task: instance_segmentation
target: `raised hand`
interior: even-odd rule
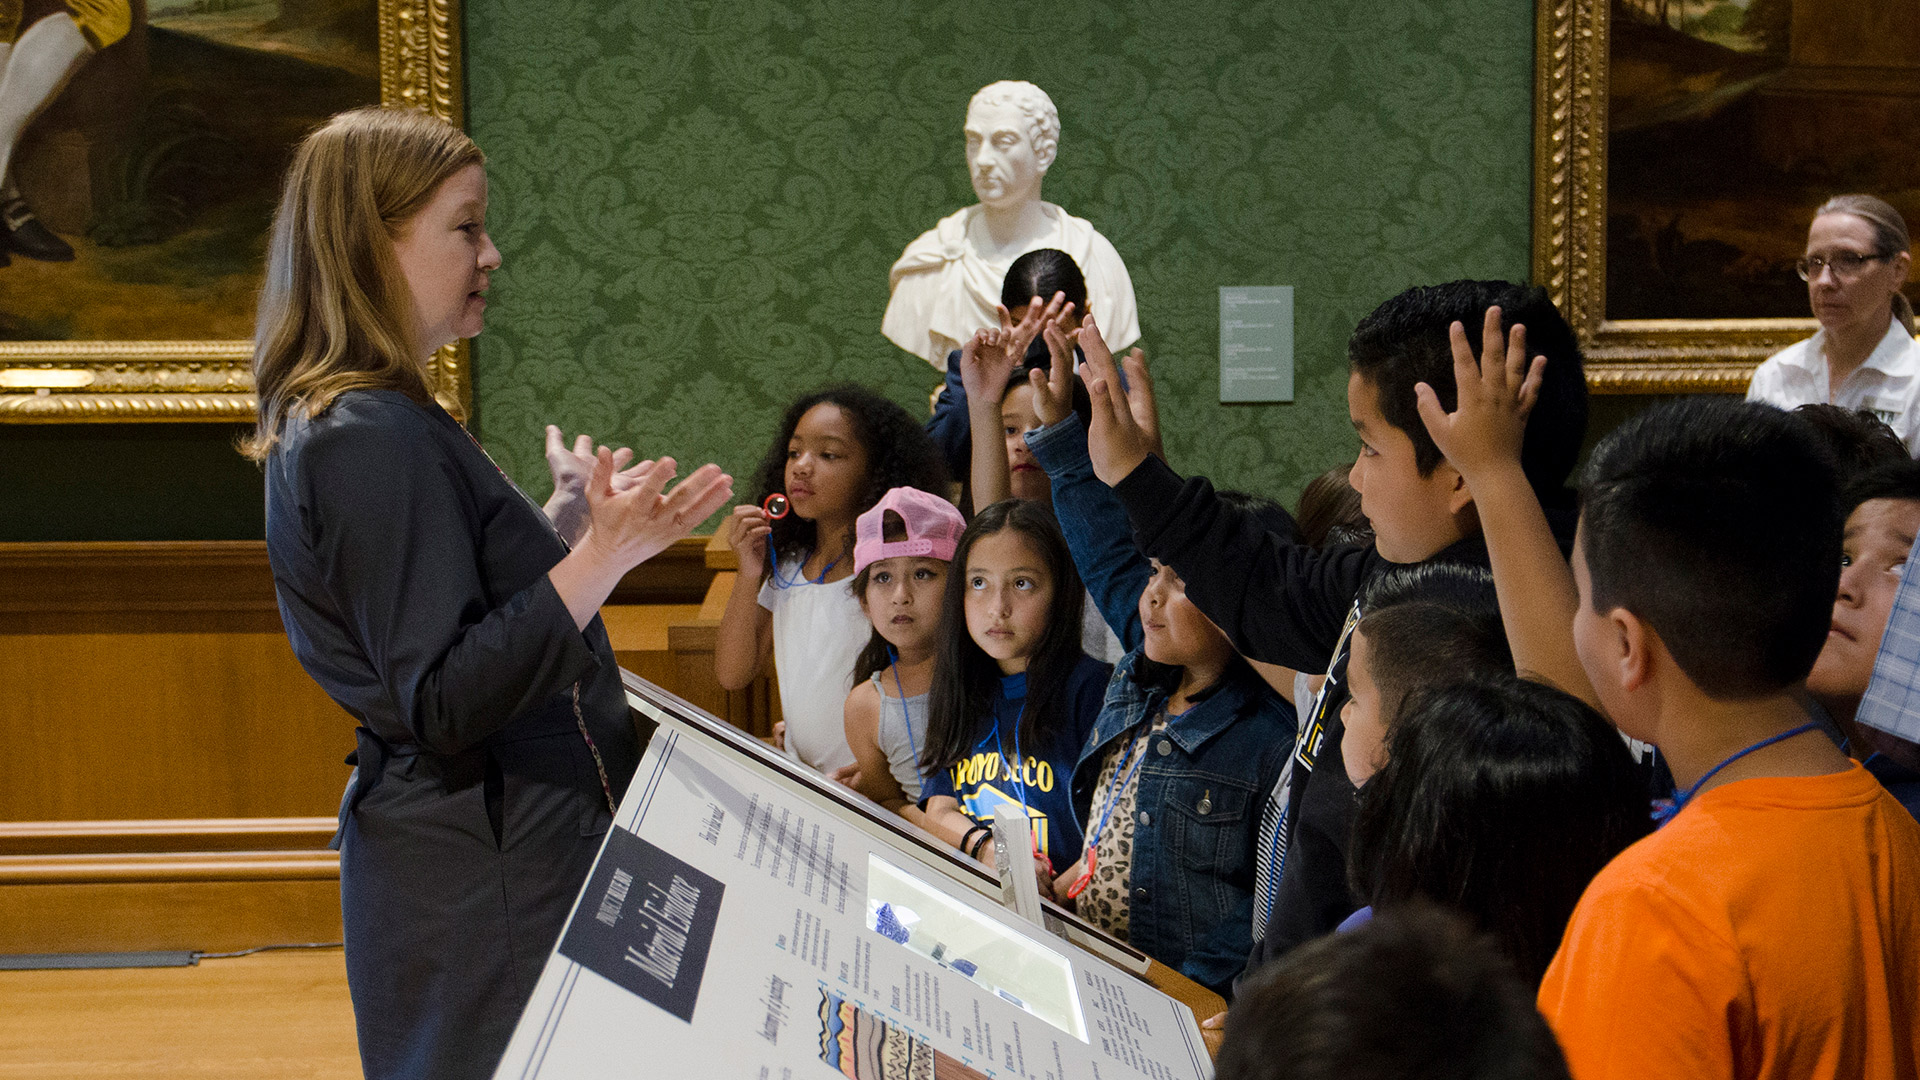
[[[543,508],[559,533],[571,544],[578,543],[588,525],[586,488],[594,468],[596,457],[595,441],[587,434],[578,435],[571,450],[565,446],[562,429],[554,425],[546,425],[545,455],[553,483],[553,493]],[[656,465],[651,459],[633,463],[634,452],[630,448],[620,447],[612,451],[615,473],[611,482],[615,491],[623,491],[640,483]]]
[[[979,330],[962,346],[960,358],[962,382],[971,411],[977,404],[984,406],[990,405],[997,416],[999,402],[1014,371],[1024,355],[1011,349],[1012,332],[1006,329],[984,328]]]
[[[603,446],[594,454],[594,466],[583,489],[587,524],[571,551],[547,574],[578,628],[585,629],[626,572],[688,534],[732,496],[732,478],[710,463],[667,491],[677,466],[671,457],[623,470],[632,483],[616,488],[616,479],[624,472],[615,466],[615,452]]]
[[[1033,296],[1026,308],[1026,315],[1017,323],[1012,320],[1010,312],[1003,304],[997,306],[1001,329],[1010,335],[1008,347],[1017,360],[1024,357],[1033,340],[1048,326],[1063,326],[1072,316],[1074,305],[1066,301],[1064,292],[1056,292],[1052,299],[1043,303],[1040,296]]]
[[[1136,347],[1131,349],[1122,362],[1127,379],[1128,405],[1136,423],[1148,440],[1151,453],[1165,461],[1165,455],[1153,381],[1147,368],[1145,355],[1142,349]]]
[[[1092,414],[1088,438],[1089,453],[1097,478],[1111,486],[1118,484],[1155,451],[1157,436],[1141,425],[1128,392],[1120,383],[1119,372],[1091,313],[1075,336],[1086,362],[1081,372],[1092,402]],[[1144,363],[1136,362],[1135,369],[1145,375]],[[1152,410],[1149,391],[1148,412]]]
[[[1060,422],[1072,411],[1073,401],[1072,390],[1075,362],[1072,343],[1066,331],[1056,324],[1050,324],[1042,331],[1051,356],[1050,368],[1046,370],[1035,368],[1028,370],[1028,381],[1033,390],[1033,401],[1036,413],[1045,426]]]
[[[725,526],[728,530],[727,542],[736,555],[743,581],[757,582],[764,577],[768,569],[767,547],[771,531],[771,522],[765,510],[759,506],[742,504],[734,508]]]
[[[1547,358],[1538,355],[1528,363],[1524,327],[1517,324],[1503,334],[1499,307],[1486,311],[1477,367],[1464,327],[1456,321],[1450,329],[1457,397],[1456,411],[1444,411],[1431,385],[1416,384],[1417,408],[1430,436],[1467,485],[1487,547],[1498,602],[1516,669],[1527,677],[1544,681],[1603,709],[1579,659],[1571,630],[1580,601],[1572,574],[1520,462],[1526,421],[1539,393]]]
[[[615,467],[613,451],[600,446],[586,489],[591,524],[582,544],[590,544],[614,563],[634,567],[688,534],[732,496],[732,479],[713,464],[704,465],[668,492],[666,486],[678,469],[673,459],[663,457],[649,467],[641,480],[624,490],[615,490],[614,477],[621,471]]]
[[[1455,322],[1449,327],[1458,405],[1453,413],[1446,413],[1432,387],[1423,382],[1416,385],[1417,408],[1429,434],[1449,463],[1472,485],[1491,468],[1519,465],[1527,418],[1538,398],[1547,358],[1538,356],[1527,362],[1525,326],[1517,323],[1503,334],[1500,309],[1496,305],[1485,312],[1480,358],[1476,361],[1463,324]]]

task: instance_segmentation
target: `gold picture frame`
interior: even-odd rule
[[[1606,319],[1607,194],[1610,16],[1609,0],[1537,0],[1536,17],[1532,274],[1571,323],[1584,351],[1589,385],[1592,392],[1617,394],[1744,393],[1755,366],[1769,355],[1819,329],[1814,319]]]
[[[0,422],[31,423],[114,422],[245,422],[254,419],[256,406],[250,369],[252,342],[243,340],[65,341],[0,342]],[[377,0],[379,75],[382,104],[418,107],[455,124],[464,124],[460,39],[459,0]],[[437,400],[464,422],[471,409],[470,360],[465,341],[440,350],[429,365]]]

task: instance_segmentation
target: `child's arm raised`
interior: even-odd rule
[[[1416,385],[1418,411],[1437,447],[1462,476],[1473,499],[1487,546],[1503,621],[1518,672],[1563,689],[1598,708],[1599,703],[1574,649],[1572,626],[1579,600],[1571,569],[1559,549],[1537,497],[1521,466],[1521,450],[1527,417],[1536,402],[1547,359],[1540,355],[1527,362],[1524,326],[1517,323],[1503,334],[1499,307],[1486,311],[1480,360],[1477,365],[1463,325],[1455,321],[1450,329],[1458,404],[1455,413],[1447,414],[1429,384]]]
[[[754,505],[736,505],[727,523],[729,544],[737,556],[740,570],[718,629],[715,650],[715,679],[727,690],[743,690],[760,674],[772,652],[772,614],[757,601],[768,566],[767,546],[772,528],[763,509]]]
[[[1138,648],[1143,640],[1138,601],[1152,573],[1149,561],[1134,547],[1126,514],[1110,488],[1098,481],[1088,456],[1085,430],[1072,408],[1073,357],[1066,338],[1057,331],[1049,331],[1046,339],[1054,357],[1050,371],[1030,370],[1036,412],[1044,426],[1026,436],[1028,448],[1049,477],[1055,511],[1076,567],[1103,618],[1126,650]]]
[[[973,513],[1009,497],[1011,493],[1011,480],[1000,403],[1019,357],[1009,347],[1013,333],[1006,329],[980,329],[962,346],[959,364],[969,412],[971,449],[970,482]]]
[[[1141,422],[1142,407],[1119,381],[1118,372],[1090,316],[1078,335],[1086,363],[1082,370],[1092,401],[1092,422],[1088,434],[1089,453],[1096,475],[1110,486],[1126,510],[1141,552],[1168,565],[1185,581],[1187,597],[1231,638],[1236,648],[1250,659],[1316,672],[1324,670],[1361,583],[1384,562],[1372,548],[1350,547],[1322,554],[1301,543],[1294,531],[1273,532],[1253,513],[1220,500],[1205,477],[1181,478],[1153,451],[1153,431]]]
[[[905,795],[894,778],[886,754],[879,744],[880,695],[871,682],[862,682],[850,691],[844,707],[844,729],[847,740],[856,760],[857,773],[853,789],[898,814],[906,804]]]

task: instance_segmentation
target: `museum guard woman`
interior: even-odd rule
[[[1808,283],[1810,305],[1822,329],[1812,337],[1780,351],[1760,365],[1751,381],[1747,399],[1790,409],[1809,403],[1828,403],[1851,410],[1865,409],[1886,423],[1913,454],[1920,453],[1920,344],[1916,344],[1914,310],[1902,292],[1912,263],[1907,223],[1895,208],[1874,196],[1857,194],[1836,196],[1820,206],[1811,225],[1804,255],[1795,267]]]
[[[357,769],[343,800],[338,837],[348,977],[367,1077],[486,1077],[496,1065],[639,758],[614,656],[597,610],[626,571],[687,533],[731,496],[731,480],[709,464],[665,495],[671,458],[618,471],[602,447],[587,489],[589,524],[573,548],[430,394],[427,361],[439,347],[480,331],[488,276],[501,262],[485,230],[486,181],[479,149],[459,130],[416,110],[361,109],[335,116],[298,147],[275,218],[255,335],[258,425],[245,450],[265,465],[268,545],[281,612],[296,656],[357,723]]]

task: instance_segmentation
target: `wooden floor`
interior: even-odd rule
[[[313,952],[280,952],[202,962],[194,968],[0,972],[0,1078],[140,1077],[239,1080],[254,1078],[359,1078],[360,1072],[342,952],[337,949]]]

